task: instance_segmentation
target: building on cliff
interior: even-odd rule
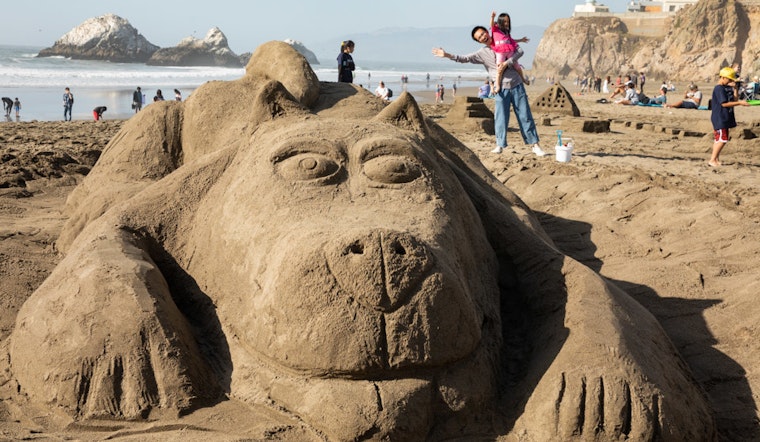
[[[663,0],[659,1],[647,0],[633,0],[629,2],[626,12],[622,13],[611,13],[610,8],[607,6],[594,0],[586,0],[584,4],[576,5],[574,9],[573,17],[580,16],[606,16],[613,15],[622,19],[631,14],[636,14],[647,13],[651,14],[664,13],[670,15],[674,14],[683,7],[697,3],[698,0]]]
[[[586,0],[584,4],[576,5],[572,17],[616,17],[625,23],[631,35],[647,37],[663,37],[671,25],[673,17],[677,11],[689,5],[696,4],[699,0],[664,0],[660,1],[638,0],[629,1],[626,12],[618,13],[612,13],[609,7],[594,0]]]

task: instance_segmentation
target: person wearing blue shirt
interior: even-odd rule
[[[353,83],[353,73],[355,69],[355,65],[351,53],[353,53],[355,45],[352,40],[342,41],[341,48],[341,52],[337,58],[338,66],[338,81],[342,82]]]
[[[719,157],[721,151],[729,139],[729,129],[737,126],[733,108],[736,106],[750,106],[746,100],[735,100],[738,95],[736,89],[736,83],[737,79],[736,72],[732,67],[725,67],[720,70],[718,84],[714,87],[711,102],[711,120],[714,130],[714,141],[711,157],[707,164],[712,167],[719,167],[721,164]]]

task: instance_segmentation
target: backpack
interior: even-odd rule
[[[640,92],[638,95],[639,102],[642,104],[649,104],[650,100],[650,98],[646,96],[643,92]]]
[[[391,89],[389,88],[388,87],[387,97],[390,98],[393,96],[393,93]]]

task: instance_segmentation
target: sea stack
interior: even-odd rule
[[[113,62],[144,63],[159,47],[151,43],[144,37],[125,19],[113,14],[107,14],[94,18],[90,18],[58,39],[53,46],[42,50],[38,53],[38,57],[63,56],[75,59],[100,60]]]
[[[184,39],[174,47],[158,49],[146,63],[150,65],[167,66],[206,66],[239,67],[243,66],[237,55],[229,48],[227,38],[219,28],[215,27],[209,30],[203,40],[191,36]]]

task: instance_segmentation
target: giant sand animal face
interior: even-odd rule
[[[306,62],[284,43],[268,43],[254,53],[246,77],[237,82],[206,84],[184,102],[153,104],[127,123],[71,198],[71,217],[58,243],[68,254],[20,311],[10,347],[13,372],[23,394],[68,413],[72,419],[145,417],[153,409],[184,411],[228,399],[266,407],[313,430],[315,438],[419,440],[484,434],[517,436],[531,440],[630,439],[700,440],[714,434],[706,403],[656,321],[631,299],[588,269],[558,252],[525,205],[491,175],[461,143],[423,118],[413,98],[404,92],[389,106],[352,85],[319,83]]]
[[[250,349],[288,368],[307,372],[363,378],[375,376],[387,377],[386,371],[414,367],[440,367],[471,355],[479,344],[485,313],[498,309],[494,257],[474,209],[455,177],[437,164],[436,153],[417,138],[388,124],[378,123],[357,127],[351,123],[308,120],[286,124],[293,129],[283,131],[280,124],[256,134],[253,141],[259,148],[241,154],[198,211],[203,230],[197,233],[192,267],[213,268],[207,285],[234,330]],[[216,256],[220,240],[229,250],[242,251],[221,266],[207,258]],[[250,287],[244,297],[229,287]],[[256,200],[255,207],[240,201]]]

